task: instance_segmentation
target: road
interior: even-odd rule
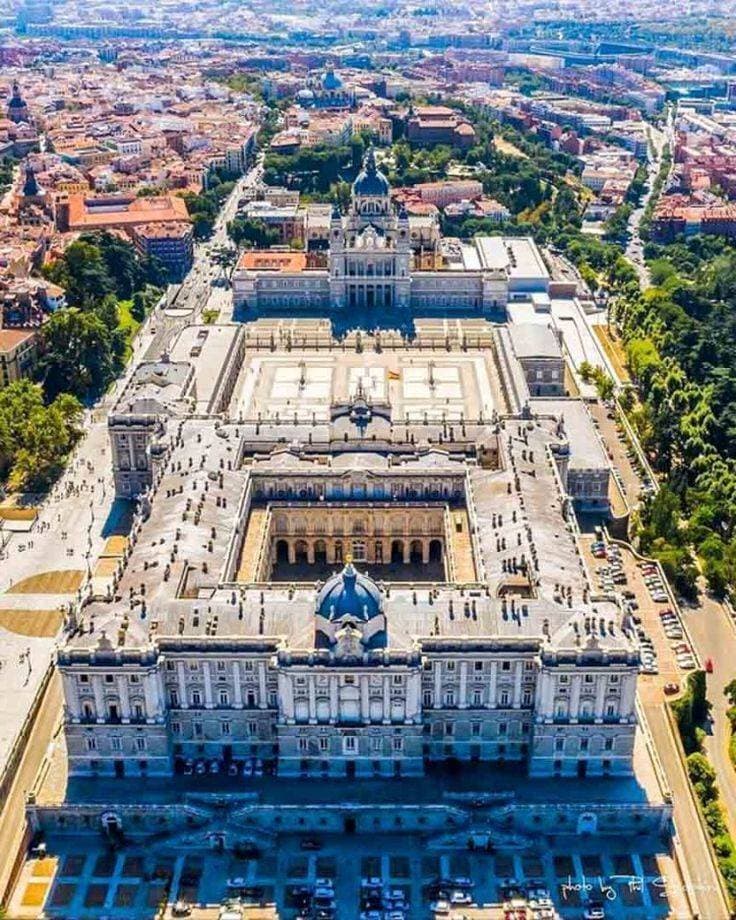
[[[10,877],[17,852],[23,841],[26,830],[25,805],[28,792],[32,789],[47,750],[60,724],[62,701],[61,682],[55,672],[48,685],[33,727],[31,736],[25,750],[9,794],[0,815],[0,901],[5,893]]]
[[[736,677],[736,631],[727,608],[702,590],[697,604],[683,607],[683,614],[694,643],[704,663],[709,659],[713,662],[713,672],[706,675],[707,697],[712,704],[710,733],[705,737],[705,750],[716,771],[722,802],[726,809],[731,832],[736,839],[736,773],[728,753],[728,744],[730,737],[730,724],[727,716],[728,702],[723,692],[725,686]]]
[[[639,205],[631,214],[628,225],[628,242],[626,247],[625,254],[636,270],[640,285],[644,289],[650,286],[651,282],[649,270],[645,262],[643,250],[643,242],[640,235],[640,226],[647,206],[652,196],[654,182],[660,170],[663,151],[666,145],[672,152],[674,141],[674,131],[675,105],[669,110],[667,125],[662,133],[653,129],[651,134],[654,153],[650,150],[648,154],[648,180],[647,189]]]

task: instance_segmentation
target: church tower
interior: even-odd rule
[[[18,123],[28,121],[28,108],[20,93],[20,87],[16,80],[12,86],[12,94],[8,106],[8,118],[13,122]]]

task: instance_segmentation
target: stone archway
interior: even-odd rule
[[[285,540],[278,540],[276,543],[276,560],[277,564],[287,564],[289,560],[289,553],[288,542]]]
[[[326,564],[327,560],[327,550],[325,540],[317,540],[314,545],[314,560],[316,564]]]
[[[429,544],[429,563],[441,563],[443,560],[443,550],[442,541],[438,539],[432,539]]]
[[[409,560],[411,564],[421,564],[423,560],[423,551],[422,542],[419,540],[415,540],[410,543],[409,554]]]
[[[404,560],[404,545],[402,540],[393,540],[391,544],[391,564],[402,564]]]
[[[298,540],[295,544],[294,549],[294,560],[296,564],[306,564],[308,561],[308,546],[306,541],[302,540]]]

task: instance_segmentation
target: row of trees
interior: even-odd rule
[[[82,401],[100,394],[122,369],[128,343],[126,329],[121,325],[119,301],[130,301],[130,314],[140,322],[158,295],[166,276],[158,263],[141,258],[132,245],[109,233],[84,234],[69,246],[61,258],[45,270],[46,277],[65,288],[69,306],[54,313],[40,330],[40,357],[37,382],[22,380],[0,390],[0,479],[14,489],[40,489],[54,477],[77,438],[82,415]]]

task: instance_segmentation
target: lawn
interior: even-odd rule
[[[132,300],[122,300],[118,302],[119,322],[119,328],[124,331],[126,339],[125,362],[129,359],[132,353],[132,342],[140,327],[141,323],[133,317],[131,312]]]

